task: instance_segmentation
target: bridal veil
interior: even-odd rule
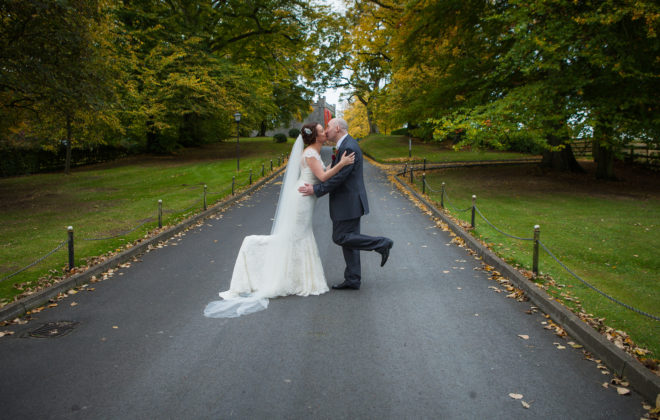
[[[268,297],[274,296],[273,291],[269,289],[269,285],[276,285],[280,283],[278,276],[283,276],[285,272],[282,266],[287,260],[287,255],[294,240],[293,234],[296,230],[296,217],[298,202],[298,192],[296,186],[301,170],[302,153],[304,146],[301,135],[297,137],[290,153],[282,183],[278,202],[270,236],[268,238],[268,246],[265,247],[260,269],[268,278],[261,289],[253,293],[229,297],[220,293],[226,299],[211,302],[205,307],[204,316],[214,318],[232,318],[266,309],[268,305]]]

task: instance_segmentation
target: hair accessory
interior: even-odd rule
[[[310,135],[312,134],[312,130],[310,128],[306,127],[303,130],[303,131],[305,134]]]

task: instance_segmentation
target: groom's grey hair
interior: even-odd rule
[[[344,131],[348,132],[348,124],[344,119],[340,118],[335,118],[336,123],[338,127],[339,128]]]

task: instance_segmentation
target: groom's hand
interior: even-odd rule
[[[298,191],[304,196],[314,195],[314,190],[312,185],[305,183],[304,185],[298,188]]]

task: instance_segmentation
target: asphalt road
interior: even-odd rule
[[[375,167],[366,164],[365,170],[371,213],[362,219],[363,233],[391,236],[395,243],[387,266],[379,268],[380,256],[375,253],[362,253],[363,281],[360,291],[332,291],[320,296],[271,299],[267,310],[235,319],[206,319],[202,309],[228,287],[235,258],[244,235],[269,233],[280,185],[271,184],[214,218],[142,256],[141,261],[116,271],[113,276],[59,302],[59,306],[39,312],[30,323],[8,327],[17,333],[0,339],[0,419],[89,419],[370,418],[387,419],[415,418],[562,419],[639,419],[644,413],[639,395],[620,396],[601,385],[611,379],[563,339],[543,328],[544,317],[539,313],[528,315],[531,303],[520,303],[488,288],[496,285],[465,250],[450,243],[451,237],[401,195]],[[326,196],[316,202],[315,232],[327,279],[332,284],[342,282],[343,262],[340,249],[332,243]],[[46,322],[78,321],[71,333],[55,338],[32,338],[28,334]],[[522,401],[511,398],[509,393],[522,394]]]

